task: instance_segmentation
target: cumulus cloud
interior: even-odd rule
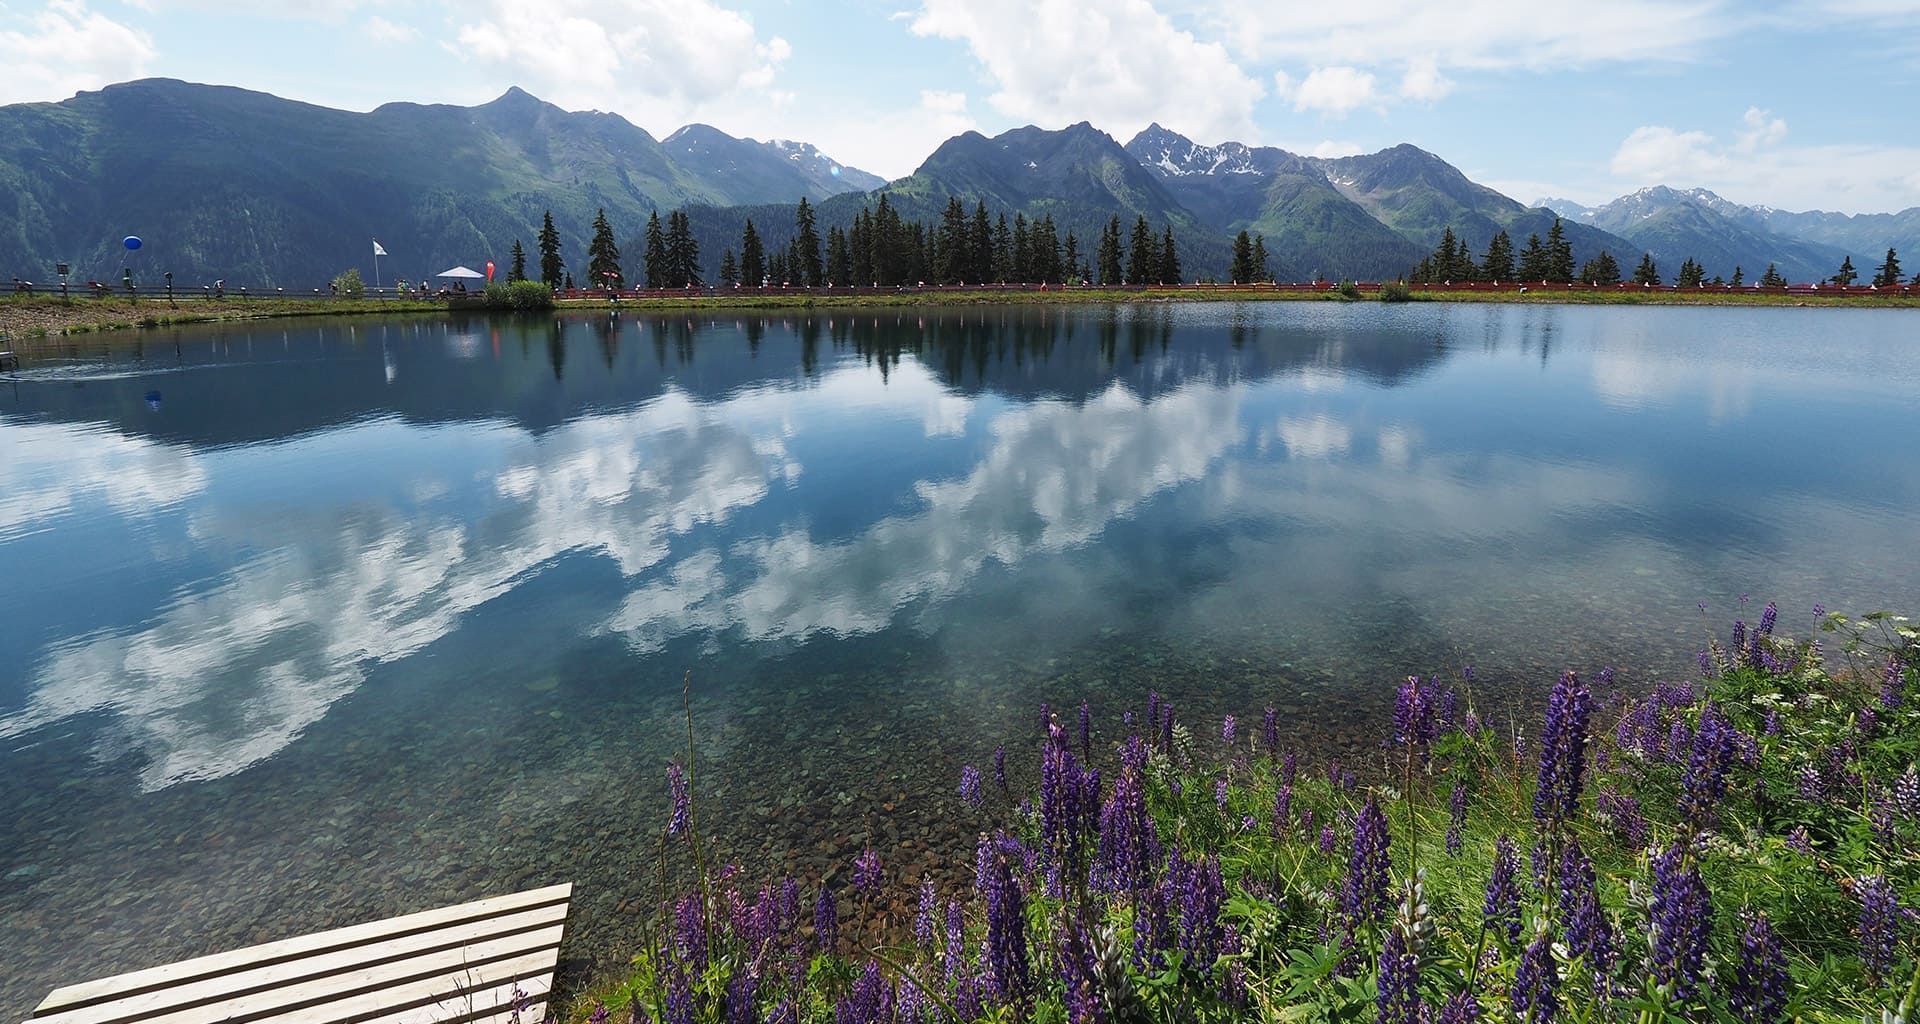
[[[1284,72],[1277,72],[1274,78],[1276,93],[1283,98],[1291,100],[1295,111],[1317,111],[1330,116],[1341,117],[1360,107],[1378,105],[1380,99],[1373,74],[1351,66],[1316,67],[1303,79],[1296,83]]]
[[[535,92],[563,106],[618,110],[634,119],[659,126],[692,118],[706,105],[747,93],[768,97],[780,67],[791,55],[791,47],[781,36],[763,37],[743,13],[706,0],[570,0],[548,5],[530,5],[503,0],[482,3],[474,20],[460,29],[455,52],[515,76]]]
[[[363,26],[363,30],[368,39],[377,45],[389,46],[411,42],[418,37],[418,32],[412,27],[392,21],[379,15],[369,16]]]
[[[0,103],[58,100],[114,82],[142,77],[157,53],[150,34],[91,10],[83,0],[51,0],[44,9],[21,20],[8,19],[11,26],[0,31]]]
[[[1124,138],[1155,120],[1193,137],[1249,139],[1254,136],[1252,109],[1265,92],[1261,83],[1238,66],[1222,44],[1202,41],[1174,24],[1148,0],[1121,0],[1101,6],[1070,0],[925,0],[909,24],[916,35],[963,41],[997,89],[987,101],[1001,115],[1053,127],[1086,119]]]
[[[1734,201],[1794,209],[1817,208],[1854,212],[1897,211],[1920,203],[1920,177],[1912,169],[1920,163],[1920,145],[1825,144],[1798,146],[1787,143],[1788,125],[1762,108],[1750,107],[1728,137],[1701,130],[1650,124],[1634,129],[1620,144],[1608,165],[1619,191],[1657,183],[1677,187],[1706,187]]]
[[[1399,91],[1401,96],[1409,100],[1430,102],[1442,99],[1453,91],[1454,83],[1441,73],[1437,60],[1430,56],[1409,62],[1402,79]]]

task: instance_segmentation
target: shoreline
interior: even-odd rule
[[[1192,288],[1027,290],[993,289],[958,291],[912,289],[886,293],[703,293],[681,296],[654,295],[610,301],[603,298],[562,298],[555,304],[559,310],[714,311],[802,311],[822,309],[936,308],[975,306],[1155,304],[1182,302],[1384,302],[1379,292],[1361,291],[1357,298],[1334,290]],[[171,304],[160,298],[35,297],[0,297],[0,337],[16,343],[48,337],[204,323],[316,316],[370,316],[387,314],[464,312],[443,301],[253,298],[216,300],[188,297]],[[1536,291],[1413,290],[1406,302],[1542,305],[1920,309],[1920,296],[1892,294],[1881,296],[1722,292]]]

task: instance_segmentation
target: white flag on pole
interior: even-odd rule
[[[389,255],[376,238],[373,242],[373,252],[375,256],[385,256]]]

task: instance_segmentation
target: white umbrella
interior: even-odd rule
[[[435,275],[437,278],[474,280],[483,279],[485,275],[464,266],[457,266]]]

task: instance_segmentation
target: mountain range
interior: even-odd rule
[[[808,143],[735,138],[709,125],[689,124],[660,140],[615,114],[565,111],[515,88],[479,107],[391,103],[366,113],[346,112],[228,87],[146,79],[81,93],[68,101],[0,106],[0,211],[0,266],[21,277],[49,280],[55,259],[72,261],[76,279],[115,279],[127,263],[146,281],[169,269],[185,284],[220,278],[262,286],[310,287],[353,265],[372,277],[371,239],[393,254],[382,275],[414,278],[456,263],[504,262],[515,239],[532,252],[543,212],[551,210],[570,264],[581,264],[595,213],[604,209],[630,264],[638,262],[644,223],[656,211],[685,208],[710,279],[750,216],[770,246],[784,245],[800,198],[814,202],[820,231],[849,225],[883,196],[906,219],[933,223],[952,195],[997,214],[1051,217],[1062,236],[1073,231],[1087,257],[1108,218],[1172,228],[1188,278],[1224,275],[1237,232],[1263,235],[1275,278],[1398,277],[1433,250],[1448,229],[1478,253],[1501,230],[1519,247],[1561,217],[1577,261],[1607,250],[1628,267],[1646,250],[1667,269],[1690,257],[1722,276],[1739,264],[1753,280],[1770,262],[1792,280],[1820,280],[1851,254],[1858,269],[1877,264],[1888,246],[1920,249],[1920,207],[1895,214],[1849,215],[1740,206],[1704,190],[1646,189],[1596,208],[1551,198],[1528,206],[1472,180],[1437,155],[1404,143],[1376,153],[1328,159],[1236,143],[1201,145],[1156,123],[1124,143],[1085,122],[1054,131],[1028,126],[989,137],[971,131],[943,142],[911,175],[891,182],[835,161]],[[149,243],[129,258],[119,240],[130,233]]]

